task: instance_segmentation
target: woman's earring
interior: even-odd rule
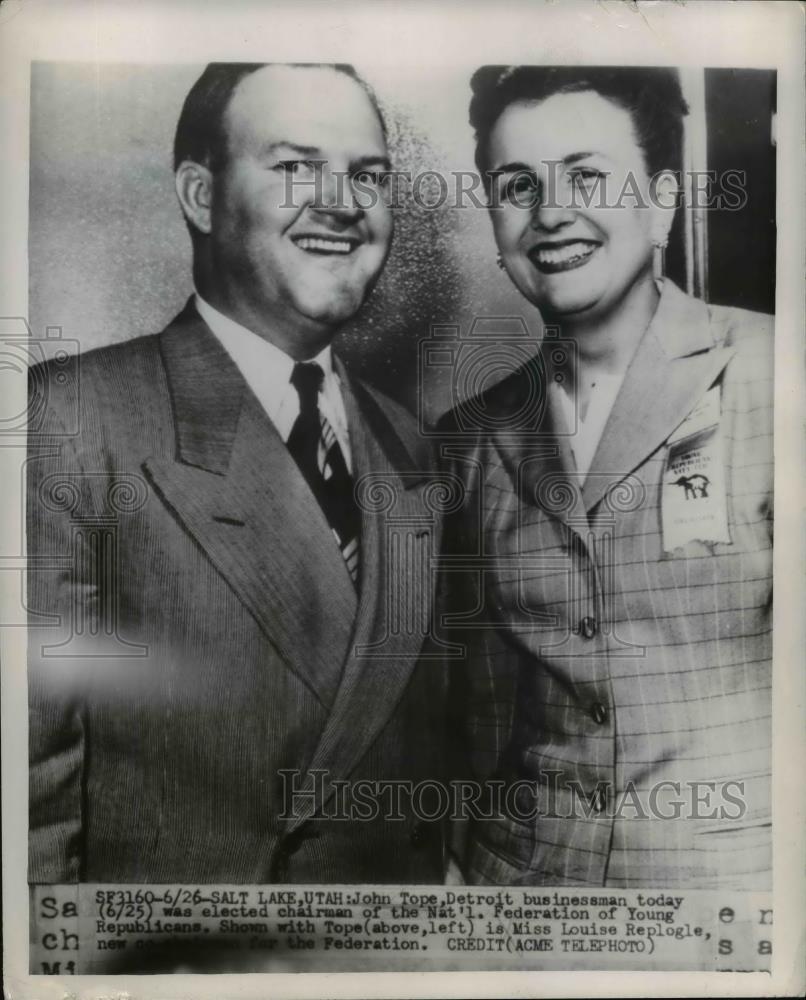
[[[668,245],[668,234],[660,238],[653,240],[653,245],[654,249],[653,256],[653,276],[656,281],[663,281],[665,274],[665,252]]]
[[[496,256],[496,262],[498,267],[503,270],[506,267],[503,261],[502,256],[499,251]]]

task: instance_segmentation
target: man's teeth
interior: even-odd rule
[[[537,261],[541,264],[553,264],[564,263],[590,255],[596,248],[595,244],[579,242],[556,248],[539,248],[536,252]]]
[[[352,246],[350,241],[322,238],[303,237],[295,241],[298,247],[305,250],[347,254],[351,252]]]

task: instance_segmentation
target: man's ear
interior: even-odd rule
[[[653,176],[650,186],[650,199],[652,215],[651,234],[654,244],[665,246],[669,236],[680,195],[680,189],[674,172],[670,170],[665,170]]]
[[[209,234],[211,230],[211,212],[213,191],[212,174],[208,168],[194,161],[185,160],[178,166],[175,176],[176,191],[181,207],[186,219],[199,232]]]

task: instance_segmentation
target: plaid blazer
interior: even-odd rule
[[[773,424],[772,324],[769,317],[694,301],[667,280],[655,315],[628,370],[586,478],[576,474],[566,434],[545,387],[559,372],[563,344],[545,339],[539,356],[483,395],[442,418],[442,456],[464,487],[464,503],[447,529],[440,620],[461,651],[454,668],[452,704],[469,754],[465,778],[484,783],[488,796],[474,803],[464,857],[466,879],[476,883],[769,888],[771,883],[770,773]],[[722,510],[709,525],[701,513]]]

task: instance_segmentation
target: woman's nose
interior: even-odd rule
[[[575,218],[574,208],[558,199],[554,199],[538,203],[533,209],[531,222],[532,228],[553,231],[571,223]]]

